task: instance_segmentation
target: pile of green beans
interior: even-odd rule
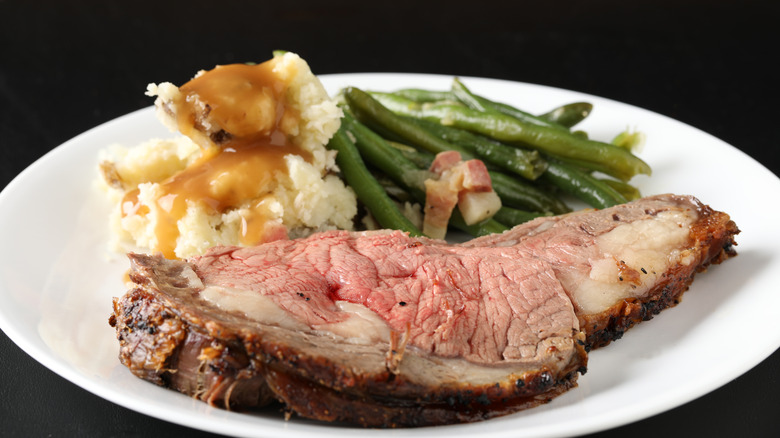
[[[621,134],[615,138],[615,144],[590,140],[585,132],[571,130],[592,112],[592,104],[585,102],[569,103],[538,116],[473,93],[456,77],[449,91],[405,89],[394,92],[367,92],[351,86],[342,90],[344,117],[339,131],[327,146],[338,151],[337,162],[344,178],[381,227],[404,230],[414,235],[422,234],[400,211],[397,205],[403,198],[425,205],[425,180],[432,176],[428,169],[436,153],[453,150],[459,152],[464,160],[476,158],[482,160],[488,167],[494,189],[501,199],[502,207],[493,218],[468,227],[456,210],[449,224],[474,236],[500,232],[537,217],[571,212],[561,194],[576,198],[595,208],[605,208],[639,198],[641,193],[628,182],[635,175],[652,173],[650,167],[631,152],[642,136]],[[393,198],[376,179],[377,174],[393,186]]]

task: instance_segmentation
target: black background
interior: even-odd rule
[[[8,184],[18,173],[48,151],[81,132],[126,113],[152,104],[143,93],[148,82],[184,82],[197,70],[225,63],[266,60],[274,49],[294,50],[307,60],[317,74],[355,72],[406,72],[489,77],[548,85],[602,96],[658,112],[703,130],[746,152],[774,172],[780,175],[777,71],[779,2],[768,1],[570,1],[520,2],[475,0],[470,2],[226,1],[144,2],[0,0],[0,188]],[[207,436],[211,435],[138,414],[96,397],[43,368],[0,333],[0,435],[27,437]],[[780,436],[780,353],[776,352],[751,371],[711,393],[672,411],[593,436]],[[701,178],[729,178],[733,176],[714,172]],[[745,343],[757,335],[745,326]]]

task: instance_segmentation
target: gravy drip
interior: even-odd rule
[[[221,213],[251,201],[251,205],[242,210],[241,245],[260,244],[264,239],[271,214],[269,207],[274,182],[280,175],[289,173],[283,156],[294,153],[310,160],[310,153],[291,143],[281,127],[299,121],[299,113],[285,105],[287,84],[276,77],[272,70],[273,65],[271,61],[259,65],[237,64],[222,66],[201,74],[181,87],[181,101],[176,103],[178,128],[181,133],[194,139],[203,127],[204,120],[217,124],[226,132],[220,145],[212,144],[202,150],[202,156],[188,168],[159,183],[163,192],[156,202],[160,213],[156,227],[157,247],[151,250],[161,252],[166,258],[175,258],[176,241],[179,236],[178,221],[184,217],[189,202],[199,203],[210,213]],[[137,189],[126,194],[122,207],[124,216],[135,214],[146,215],[150,209],[139,203]]]

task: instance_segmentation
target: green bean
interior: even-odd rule
[[[446,104],[418,105],[404,106],[382,101],[386,105],[390,105],[389,109],[400,114],[420,118],[463,129],[487,136],[502,142],[517,145],[525,145],[555,157],[581,161],[602,167],[604,173],[622,180],[627,180],[638,174],[651,174],[651,169],[646,163],[626,150],[606,143],[585,139],[569,132],[526,123],[512,117],[501,114],[488,114],[460,106]]]
[[[462,147],[450,143],[418,127],[413,123],[403,118],[389,110],[369,94],[355,87],[349,87],[344,90],[344,95],[356,118],[371,127],[378,126],[393,133],[402,139],[435,154],[441,152],[452,150],[458,151],[464,161],[474,158],[472,154]]]
[[[571,128],[586,118],[592,112],[593,104],[586,102],[576,102],[563,105],[540,115],[536,116],[507,104],[491,100],[469,92],[476,99],[479,105],[517,118],[534,120],[539,124],[544,124],[542,120],[568,128]],[[447,101],[463,101],[455,91],[435,91],[422,89],[411,88],[394,91],[390,94],[405,98],[418,103],[425,103]],[[456,78],[456,83],[462,86],[462,82]]]
[[[484,221],[473,225],[467,225],[460,212],[458,209],[454,209],[450,221],[450,225],[475,237],[493,234],[501,233],[509,229],[507,226],[499,222],[493,218]]]
[[[632,185],[625,182],[615,180],[611,179],[602,178],[600,180],[614,189],[622,195],[626,200],[631,201],[641,198],[641,193],[639,189]]]
[[[468,107],[482,112],[495,113],[499,113],[498,109],[495,109],[491,102],[480,96],[473,94],[457,77],[452,80],[451,91],[458,101],[459,101]]]
[[[394,91],[392,94],[420,103],[427,102],[450,101],[455,101],[458,99],[449,91],[435,91],[411,88]]]
[[[397,184],[386,175],[381,172],[372,171],[372,174],[378,182],[385,190],[390,197],[401,203],[409,202],[414,203],[418,201],[404,188]],[[369,165],[369,170],[373,170],[370,167]]]
[[[593,106],[591,103],[585,102],[576,102],[561,106],[539,116],[541,118],[564,126],[570,128],[581,122],[583,120],[592,112]]]
[[[534,185],[522,181],[502,173],[494,171],[489,171],[493,188],[501,199],[503,204],[512,207],[540,212],[548,212],[556,214],[562,214],[572,211],[569,207],[559,199]]]
[[[607,165],[597,162],[580,160],[568,158],[556,157],[559,161],[564,162],[583,171],[589,172],[596,171],[613,176],[622,181],[627,181],[631,179],[632,175],[627,173],[611,172],[609,167]]]
[[[628,150],[632,152],[640,150],[643,146],[645,141],[645,137],[643,133],[639,131],[633,131],[627,130],[617,135],[610,143],[614,145]]]
[[[526,123],[564,131],[568,131],[567,127],[523,111],[506,104],[500,104],[472,93],[458,78],[454,78],[451,90],[458,100],[468,107],[478,111],[490,114],[504,114]]]
[[[577,131],[572,131],[572,134],[580,137],[586,139],[590,138],[589,137],[587,133],[587,132],[580,130],[575,130]]]
[[[581,171],[572,166],[563,163],[550,161],[547,171],[543,174],[542,179],[558,187],[565,192],[581,200],[592,207],[599,208],[605,208],[628,202],[622,195],[605,183],[587,173]]]
[[[405,116],[414,117],[426,106],[439,104],[442,102],[417,102],[400,95],[388,92],[368,91],[367,93],[383,106],[392,112],[398,114]]]
[[[486,163],[518,175],[529,180],[534,180],[540,176],[547,167],[546,161],[540,157],[537,151],[531,151],[521,148],[509,146],[470,132],[421,119],[409,118],[410,121],[451,143],[462,146]]]
[[[413,162],[418,167],[421,169],[429,169],[434,160],[435,156],[426,151],[422,151],[408,145],[390,140],[386,140],[388,144],[401,152],[404,157]]]
[[[343,129],[339,129],[329,142],[327,147],[337,151],[336,161],[347,184],[352,187],[360,201],[366,206],[373,216],[382,227],[401,230],[407,232],[413,236],[422,236],[422,232],[410,222],[400,211],[381,185],[373,177],[365,165],[355,145],[349,138]]]
[[[450,144],[463,148],[486,163],[518,175],[530,180],[535,180],[546,169],[546,161],[539,156],[538,152],[503,144],[471,132],[412,117],[406,116],[404,119],[436,137],[444,140]],[[379,105],[385,105],[392,101],[392,107],[414,105],[412,101],[392,93],[372,92],[368,94],[380,100]],[[381,134],[385,137],[400,139],[398,134],[384,130]]]
[[[500,223],[506,226],[511,227],[524,223],[539,217],[549,216],[549,213],[530,212],[503,206],[493,217]]]

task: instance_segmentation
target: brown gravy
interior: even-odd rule
[[[265,226],[270,215],[268,196],[273,182],[279,175],[289,173],[283,156],[290,154],[302,155],[308,162],[311,158],[308,152],[291,143],[282,129],[283,124],[298,123],[299,115],[295,109],[285,106],[287,85],[273,74],[271,62],[256,65],[235,64],[218,67],[202,74],[179,88],[183,99],[177,103],[177,122],[180,133],[193,137],[193,130],[198,130],[201,119],[205,117],[221,126],[228,134],[224,143],[204,148],[200,159],[179,173],[159,183],[163,193],[157,201],[160,213],[155,232],[158,243],[154,251],[159,251],[168,258],[176,258],[174,251],[179,234],[178,221],[184,217],[189,202],[198,203],[210,213],[221,213],[251,200],[255,201],[242,219],[241,244],[250,245],[262,242],[265,234]],[[126,194],[123,204],[123,215],[148,214],[148,208],[138,202],[138,189]]]

